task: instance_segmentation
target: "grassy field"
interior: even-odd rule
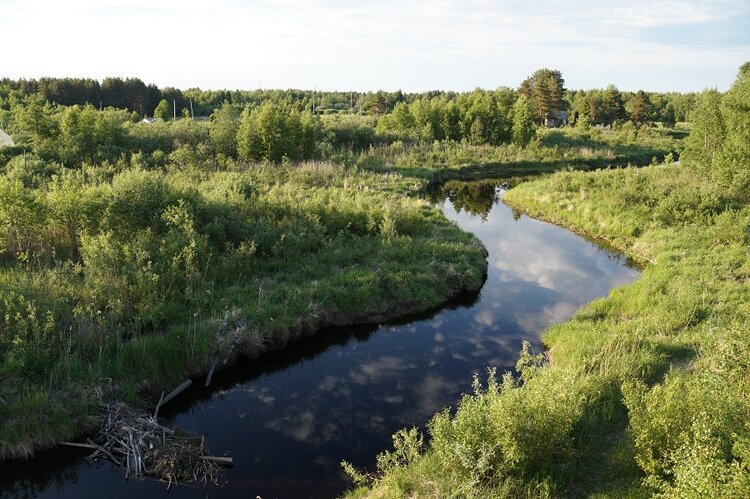
[[[430,421],[427,441],[414,430],[403,430],[394,436],[394,449],[379,456],[377,472],[369,475],[350,470],[358,485],[350,497],[648,497],[747,497],[750,493],[750,422],[750,207],[725,198],[720,190],[689,169],[673,164],[590,172],[560,172],[547,179],[525,183],[509,191],[503,200],[516,209],[605,241],[644,264],[642,278],[582,308],[572,320],[547,330],[543,339],[547,349],[545,353],[522,352],[518,365],[520,378],[490,373],[485,384],[477,378],[475,393],[464,397],[455,413],[441,412]]]

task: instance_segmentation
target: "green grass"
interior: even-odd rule
[[[632,165],[642,166],[660,161],[668,154],[678,155],[682,148],[681,142],[682,136],[671,129],[655,128],[637,128],[627,125],[615,130],[602,130],[594,128],[539,129],[535,140],[525,147],[509,144],[496,146],[449,142],[437,142],[427,145],[413,145],[398,143],[379,146],[350,160],[355,162],[361,167],[374,171],[397,172],[406,176],[426,179],[434,182],[454,179],[467,180],[478,180],[496,177],[551,172],[570,167],[578,169],[590,169]]]
[[[201,170],[89,172],[72,186],[52,180],[27,189],[18,206],[34,208],[26,219],[16,217],[3,234],[9,249],[0,272],[0,392],[5,403],[0,403],[0,457],[26,455],[57,440],[72,438],[88,430],[87,417],[109,401],[124,400],[137,405],[146,404],[186,377],[205,374],[216,350],[227,355],[230,344],[218,335],[222,322],[244,324],[231,355],[256,355],[328,326],[376,321],[436,306],[462,290],[478,290],[483,280],[485,250],[472,235],[464,233],[427,202],[405,194],[422,187],[422,182],[392,174],[369,173],[318,162],[293,166],[235,166],[235,171],[214,173]],[[70,226],[76,227],[75,239],[81,242],[79,260],[70,247]],[[75,196],[63,196],[69,187]]]
[[[506,376],[464,397],[455,413],[440,412],[429,425],[429,442],[422,452],[411,452],[395,464],[383,467],[351,496],[384,497],[545,497],[549,496],[592,497],[747,497],[750,493],[750,277],[750,207],[736,204],[692,172],[675,165],[590,172],[560,172],[547,179],[521,184],[503,198],[510,206],[607,242],[644,263],[642,278],[581,309],[574,318],[545,332],[546,355],[521,354],[519,380]],[[395,446],[417,448],[419,441],[413,437]]]

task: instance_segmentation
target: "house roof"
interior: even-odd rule
[[[6,133],[2,130],[0,128],[0,146],[11,146],[15,145],[13,139]]]

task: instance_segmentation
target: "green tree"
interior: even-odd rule
[[[650,100],[647,94],[643,90],[639,90],[630,100],[628,103],[628,111],[630,119],[635,125],[642,125],[652,120],[652,109]]]
[[[461,128],[461,111],[457,104],[453,101],[449,101],[443,108],[441,113],[440,124],[443,136],[446,140],[460,141],[463,135]]]
[[[564,108],[563,97],[565,91],[564,84],[564,80],[560,71],[543,68],[534,72],[532,75],[522,82],[518,90],[519,94],[524,95],[530,102],[534,111],[535,118],[538,124],[543,125],[546,119],[550,117],[553,112]]]
[[[0,253],[6,251],[14,254],[18,254],[28,250],[41,235],[45,206],[38,199],[34,191],[25,188],[21,180],[7,178],[0,175]]]
[[[525,96],[519,96],[512,109],[513,118],[512,133],[512,142],[518,145],[525,146],[530,142],[534,135],[535,131],[533,110]]]
[[[262,155],[261,150],[262,146],[259,133],[257,129],[256,120],[252,109],[248,106],[242,111],[240,126],[238,127],[237,138],[238,156],[244,160],[253,160],[260,159]]]
[[[123,125],[129,120],[129,115],[126,111],[109,108],[102,111],[97,111],[90,107],[84,112],[96,114],[94,135],[96,146],[96,158],[100,161],[106,160],[115,161],[127,150],[129,143],[129,137]]]
[[[240,125],[240,113],[236,107],[225,101],[220,108],[216,109],[211,116],[210,132],[209,132],[211,141],[215,151],[229,157],[237,157],[237,136]]]
[[[86,184],[85,177],[80,171],[68,170],[53,178],[47,194],[47,204],[49,211],[49,219],[53,233],[63,233],[67,235],[71,258],[75,261],[80,261],[80,238],[82,230],[91,225],[92,220],[96,220],[97,202],[104,203],[104,196],[98,195],[97,189],[92,189],[96,195],[89,197],[89,189]]]
[[[32,96],[13,107],[15,127],[25,140],[30,142],[33,150],[43,158],[54,158],[56,151],[56,140],[59,134],[59,123],[52,105],[40,96]]]
[[[417,122],[411,111],[410,105],[399,102],[396,105],[392,113],[382,116],[379,120],[376,129],[377,133],[381,135],[391,135],[397,137],[401,140],[415,139],[418,135],[417,130]]]
[[[744,201],[750,199],[750,60],[741,67],[737,78],[730,89],[722,100],[721,108],[726,126],[726,137],[723,143],[721,151],[717,159],[716,173],[720,184],[727,188],[736,197]]]
[[[173,112],[172,107],[166,99],[162,99],[154,110],[154,118],[160,118],[166,121],[173,118]]]
[[[61,132],[59,156],[61,160],[64,164],[69,166],[82,160],[84,156],[88,156],[91,148],[95,147],[94,136],[94,119],[90,122],[81,119],[81,107],[76,105],[76,106],[67,107],[63,113],[60,125]]]
[[[379,92],[368,94],[365,98],[362,107],[366,110],[371,114],[377,116],[384,115],[387,111],[387,107],[386,94],[382,91],[377,91]]]
[[[300,117],[301,134],[299,142],[299,159],[309,159],[315,157],[318,140],[321,134],[320,122],[318,117],[316,117],[309,113],[302,113]]]
[[[602,104],[603,112],[601,117],[603,124],[608,125],[614,124],[616,121],[623,120],[627,117],[621,93],[615,85],[609,85],[602,95]]]
[[[304,159],[304,154],[312,154],[309,142],[314,135],[314,122],[304,124],[300,112],[285,103],[275,103],[268,101],[261,106],[253,109],[246,108],[243,112],[237,136],[238,150],[240,158],[247,160],[263,160],[277,163],[286,158],[290,160],[297,160]]]
[[[676,123],[676,111],[675,106],[671,103],[667,103],[660,116],[660,120],[665,127],[674,127]]]
[[[690,133],[685,142],[685,149],[681,157],[682,163],[686,166],[702,172],[708,176],[712,176],[718,155],[721,149],[726,133],[723,117],[720,108],[722,97],[717,90],[708,90],[699,95],[696,108],[692,113],[693,119],[693,126]]]
[[[509,141],[511,137],[511,131],[512,125],[510,117],[513,100],[512,90],[506,89],[501,89],[495,92],[490,92],[479,88],[464,96],[459,100],[459,105],[462,109],[462,118],[463,138],[474,144],[491,144],[495,145]]]

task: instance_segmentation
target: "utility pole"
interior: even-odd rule
[[[173,121],[176,121],[176,101],[177,100],[173,99]]]
[[[353,114],[353,92],[351,92],[350,95],[350,114]]]
[[[194,121],[194,119],[193,102],[191,97],[190,102],[191,117]]]

